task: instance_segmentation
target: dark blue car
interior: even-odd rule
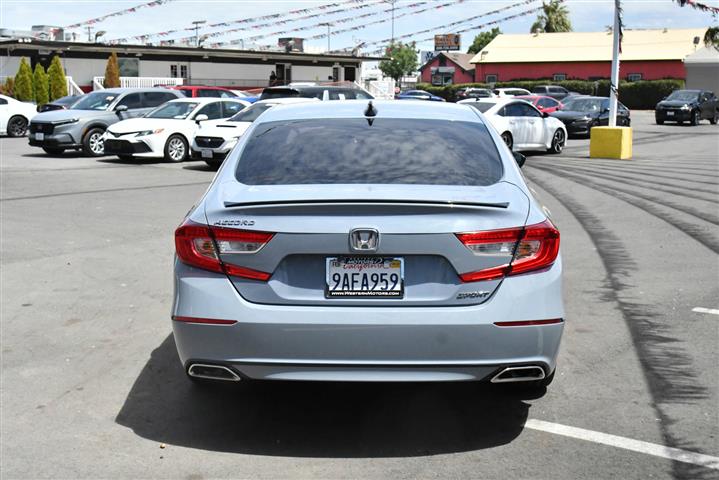
[[[395,99],[402,100],[418,100],[435,101],[439,101],[443,102],[446,101],[444,98],[437,96],[425,91],[421,90],[408,90],[395,96]]]

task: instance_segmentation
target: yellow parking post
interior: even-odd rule
[[[611,127],[597,126],[590,129],[590,158],[603,158],[629,160],[632,156],[632,131],[631,127]]]

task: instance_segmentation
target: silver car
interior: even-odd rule
[[[175,231],[176,253],[172,323],[179,356],[189,378],[237,381],[248,379],[347,381],[461,381],[522,382],[543,388],[552,380],[564,325],[559,234],[544,208],[534,199],[519,170],[517,159],[476,109],[456,104],[357,100],[278,106],[267,111],[249,127],[220,169],[208,190]]]
[[[58,155],[69,149],[79,150],[88,156],[100,156],[104,154],[104,144],[103,135],[109,126],[119,121],[143,116],[154,108],[170,100],[184,97],[180,91],[161,88],[134,89],[124,88],[112,88],[92,92],[83,96],[68,109],[50,111],[37,114],[30,123],[29,145],[42,148],[47,154]]]

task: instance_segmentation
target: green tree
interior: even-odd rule
[[[705,45],[708,47],[713,47],[719,51],[719,27],[709,27],[706,32],[703,40]]]
[[[402,76],[413,74],[419,66],[416,48],[416,44],[414,42],[406,44],[399,42],[392,42],[387,48],[385,54],[388,59],[380,61],[379,68],[385,76],[389,77],[400,83]]]
[[[549,3],[544,3],[542,8],[544,13],[539,14],[536,21],[531,25],[530,33],[544,33],[567,32],[573,31],[569,17],[569,10],[558,0],[550,0]]]
[[[0,93],[1,93],[8,96],[13,97],[14,83],[14,77],[10,76],[9,75],[6,79],[4,84],[0,86]]]
[[[37,105],[43,105],[49,102],[49,90],[48,77],[42,65],[38,62],[35,67],[33,75],[33,84],[34,98]]]
[[[50,93],[49,98],[50,101],[66,96],[67,96],[67,81],[65,75],[64,69],[61,63],[60,59],[57,55],[53,57],[50,67],[48,68],[49,88]]]
[[[17,100],[28,102],[33,101],[33,78],[32,71],[25,57],[22,57],[20,63],[19,68],[14,80],[14,95]]]
[[[118,60],[116,53],[112,51],[112,53],[108,59],[106,66],[104,79],[103,82],[103,86],[106,88],[115,88],[120,87],[120,76]]]
[[[487,45],[498,35],[502,33],[499,28],[493,28],[489,31],[482,32],[475,36],[474,40],[472,44],[468,49],[467,53],[474,54],[478,53]]]

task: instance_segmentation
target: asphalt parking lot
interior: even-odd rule
[[[170,321],[173,231],[191,205],[201,196],[214,172],[197,162],[174,164],[84,158],[71,153],[55,159],[27,145],[27,139],[0,139],[1,198],[2,472],[3,478],[436,478],[718,478],[719,461],[719,315],[710,311],[719,307],[719,127],[704,122],[698,127],[654,124],[651,113],[633,111],[634,159],[630,161],[589,160],[588,140],[571,139],[563,155],[530,155],[523,172],[551,211],[562,233],[567,321],[556,380],[543,395],[473,384],[324,384],[290,383],[245,384],[231,388],[200,389],[186,381],[173,344]]]

